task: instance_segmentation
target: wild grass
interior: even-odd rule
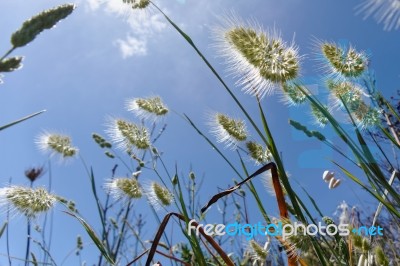
[[[167,165],[157,145],[158,140],[167,136],[165,115],[170,111],[159,96],[129,99],[126,103],[127,110],[135,114],[133,119],[109,118],[105,137],[98,133],[92,135],[93,140],[110,161],[111,177],[103,182],[104,191],[100,192],[95,165],[89,165],[68,136],[52,132],[44,132],[38,140],[41,149],[61,158],[77,158],[81,161],[91,187],[90,195],[95,201],[100,228],[95,228],[84,219],[84,210],[78,210],[75,202],[51,193],[51,175],[48,189],[36,187],[35,180],[44,172],[43,168],[31,169],[25,173],[31,187],[10,185],[0,189],[0,204],[7,214],[7,220],[0,229],[0,238],[7,231],[6,239],[9,243],[8,225],[14,216],[9,211],[15,212],[27,218],[27,237],[25,265],[57,264],[50,253],[51,241],[43,236],[40,241],[31,237],[31,222],[38,216],[49,211],[56,202],[65,207],[65,213],[79,222],[100,253],[96,265],[364,265],[396,265],[400,263],[399,243],[400,213],[400,200],[398,183],[399,171],[395,164],[400,146],[398,127],[400,120],[398,108],[382,97],[376,87],[374,78],[370,75],[367,55],[350,45],[346,47],[330,42],[319,42],[320,63],[324,64],[326,88],[334,104],[328,109],[324,103],[328,100],[313,94],[299,79],[302,56],[298,54],[298,46],[283,41],[276,30],[263,30],[261,26],[242,24],[240,18],[231,18],[214,33],[218,35],[218,47],[222,48],[228,69],[235,72],[237,84],[254,99],[253,108],[258,111],[259,118],[252,117],[250,113],[190,37],[152,1],[123,1],[134,8],[144,9],[151,7],[159,12],[193,50],[205,64],[240,111],[243,118],[233,118],[220,111],[213,116],[211,133],[203,132],[190,117],[184,114],[179,115],[204,141],[204,145],[209,145],[235,174],[235,185],[217,192],[207,202],[199,201],[202,181],[193,171],[184,176],[178,172],[176,165]],[[303,125],[303,121],[290,120],[286,129],[293,128],[322,143],[351,163],[352,168],[346,168],[341,161],[332,160],[332,166],[338,167],[347,178],[369,193],[374,202],[372,212],[364,213],[343,203],[337,220],[323,214],[317,200],[307,190],[297,191],[289,176],[274,135],[267,116],[271,113],[262,102],[273,90],[281,92],[291,105],[308,105],[321,126],[330,127],[342,143],[338,143],[326,138],[314,125]],[[278,235],[242,241],[238,236],[220,236],[207,233],[208,229],[200,227],[198,236],[187,227],[191,224],[197,226],[208,221],[206,209],[218,203],[220,210],[220,222],[226,225],[230,221],[248,224],[248,209],[259,213],[263,224],[292,226],[297,222],[305,226],[321,223],[328,229],[325,233],[291,235],[287,237]],[[12,46],[0,60],[0,72],[9,72],[20,69],[22,58],[9,56],[14,50],[34,40],[39,33],[71,14],[75,7],[71,5],[63,5],[43,12],[26,21],[11,37]],[[272,217],[270,207],[261,198],[266,191],[254,186],[252,180],[266,173],[270,173],[273,193],[280,217]],[[146,225],[143,216],[134,212],[134,203],[140,200],[146,202],[148,209],[158,227],[150,241],[143,238],[143,229]],[[363,236],[351,231],[345,236],[329,229],[345,224],[351,229],[363,226],[378,226],[384,229],[384,235]],[[328,171],[322,176],[332,190],[340,185],[341,180]],[[172,222],[181,234],[181,241],[175,244],[167,229]],[[39,261],[30,248],[32,242],[41,248],[43,261]],[[339,111],[344,113],[350,126],[344,126],[332,113]],[[39,112],[0,127],[0,131],[36,116]],[[79,235],[74,253],[80,257],[85,246]],[[141,176],[143,172],[151,172],[158,179],[147,183]],[[251,166],[248,157],[261,166],[253,173],[248,172]],[[40,230],[52,230],[46,219]],[[121,167],[131,175],[119,175]],[[234,161],[227,153],[233,153],[238,156]],[[8,252],[9,265],[15,258]],[[256,206],[247,206],[249,197]],[[221,143],[232,149],[223,151]],[[349,148],[350,153],[345,152],[343,147]],[[377,141],[377,136],[387,142]],[[248,139],[249,132],[255,138]]]

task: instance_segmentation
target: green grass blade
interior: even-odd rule
[[[301,209],[300,205],[302,205],[304,210],[309,213],[305,205],[301,201],[297,194],[294,191],[291,186],[285,171],[284,166],[276,146],[271,132],[269,128],[265,114],[261,105],[260,101],[258,99],[258,105],[260,114],[265,132],[267,136],[270,150],[277,165],[279,173],[279,176],[288,195],[296,214],[297,218],[305,224],[308,225],[308,222]],[[312,245],[320,261],[321,265],[327,265],[326,259],[323,254],[322,250],[319,244],[315,239],[311,238]]]
[[[252,118],[237,98],[232,91],[227,85],[222,78],[207,59],[205,57],[202,53],[197,47],[191,38],[174,23],[158,6],[153,3],[152,2],[153,5],[166,19],[178,32],[189,44],[196,52],[204,62],[214,75],[220,82],[231,97],[249,121],[258,134],[265,144],[267,144],[267,141],[265,137]]]
[[[184,114],[184,117],[187,122],[194,128],[199,135],[203,137],[212,148],[217,152],[232,169],[240,178],[241,179],[243,180],[243,178],[239,172],[235,167],[227,158],[215,144],[201,131],[200,130],[188,116]]]
[[[327,118],[329,122],[332,126],[334,130],[338,135],[350,148],[353,152],[357,159],[361,162],[365,162],[365,160],[362,156],[362,152],[357,145],[347,133],[340,125],[336,119],[324,108],[321,102],[314,96],[310,94],[309,90],[306,89],[301,86],[297,85],[296,86],[307,98],[313,106],[314,106]]]
[[[67,214],[75,218],[79,221],[95,244],[103,256],[111,265],[115,265],[115,263],[100,239],[90,225],[82,218],[76,214],[69,212],[64,212]]]
[[[264,132],[266,133],[268,141],[268,146],[277,166],[280,180],[282,181],[283,185],[286,190],[296,214],[298,219],[302,221],[303,223],[307,224],[307,221],[296,199],[297,196],[293,190],[290,184],[280,156],[271,132],[269,128],[265,114],[261,105],[260,101],[257,101],[262,122],[264,128]]]
[[[384,97],[380,95],[379,99],[385,104],[391,113],[395,116],[398,121],[400,121],[400,117],[399,115],[394,108]]]
[[[356,177],[353,175],[346,169],[337,163],[336,162],[332,162],[336,165],[351,179],[363,188],[368,192],[386,207],[391,211],[391,213],[400,218],[400,214],[393,205],[389,202],[388,202],[381,196],[370,189],[364,184]]]
[[[99,214],[100,220],[102,227],[103,232],[102,239],[103,241],[104,239],[107,249],[108,250],[109,250],[108,245],[108,243],[106,235],[106,227],[104,213],[103,209],[104,210],[102,206],[99,198],[97,194],[97,192],[93,168],[90,168],[90,177],[92,193],[95,199],[97,209]]]
[[[313,197],[309,194],[305,188],[299,184],[299,185],[304,192],[307,196],[314,207],[315,209],[321,217],[324,217],[325,216],[320,209],[317,204]]]
[[[361,144],[361,148],[353,141],[347,133],[339,124],[336,120],[322,105],[315,97],[310,95],[305,89],[300,86],[297,86],[298,89],[305,94],[308,99],[317,109],[321,111],[331,124],[334,130],[339,136],[348,146],[352,151],[354,155],[357,159],[361,167],[369,179],[372,186],[374,183],[379,182],[383,187],[389,191],[394,198],[395,198],[397,202],[400,198],[395,192],[391,186],[389,186],[379,167],[376,163],[374,164],[375,159],[373,157],[371,158],[370,152],[366,145],[363,145],[363,141],[362,137],[358,139]],[[373,188],[376,190],[379,189],[379,186]],[[379,179],[377,180],[372,176],[375,176]]]
[[[383,133],[396,147],[400,149],[400,144],[398,143],[397,142],[393,136],[383,127],[381,126],[380,128]]]
[[[363,154],[366,159],[367,160],[366,165],[378,180],[376,180],[377,182],[378,183],[382,185],[386,190],[388,190],[393,197],[399,204],[400,202],[400,198],[397,192],[389,185],[387,180],[375,158],[369,148],[353,118],[352,115],[345,102],[341,99],[342,103],[344,106],[352,123],[358,140],[360,145],[363,152]],[[373,178],[374,183],[375,182],[375,178]],[[380,189],[379,185],[378,184],[378,189]],[[369,174],[366,172],[365,170],[366,174]]]
[[[0,230],[0,238],[1,238],[4,232],[8,225],[8,224],[7,220],[3,225]]]
[[[45,112],[47,110],[44,110],[37,112],[22,118],[10,123],[3,126],[0,126],[0,131],[4,130],[5,129],[20,123],[36,116],[41,114]]]
[[[182,231],[186,237],[189,241],[193,251],[197,259],[203,264],[200,265],[205,265],[207,264],[202,250],[200,246],[200,244],[196,236],[192,234],[189,236],[186,230],[182,229]],[[184,199],[180,182],[179,178],[177,178],[178,192],[178,196],[179,202],[181,206],[185,222],[185,227],[188,228],[188,225],[191,218],[188,215],[188,213]]]

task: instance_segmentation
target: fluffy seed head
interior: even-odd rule
[[[323,127],[329,122],[326,116],[322,113],[320,109],[319,109],[313,104],[311,104],[311,114],[314,119],[315,124],[321,127]],[[323,106],[325,109],[325,110],[329,111],[328,110],[327,106]]]
[[[354,84],[349,82],[334,82],[330,80],[326,83],[331,93],[330,97],[333,102],[333,108],[343,108],[343,102],[348,109],[352,112],[357,110],[363,103],[362,95],[363,97],[363,92],[361,88]]]
[[[37,188],[35,189],[26,187],[16,186],[9,186],[11,187],[0,188],[0,205],[3,206],[11,205],[14,211],[18,213],[23,214],[29,218],[33,218],[37,215],[41,213],[46,212],[52,208],[57,200],[56,196],[49,193],[43,188]]]
[[[263,263],[266,261],[268,254],[268,250],[263,248],[263,247],[254,240],[250,240],[249,243],[250,252],[253,260],[256,262]]]
[[[270,92],[275,88],[277,84],[291,80],[297,77],[299,73],[300,63],[300,58],[298,54],[298,48],[293,44],[289,45],[281,39],[280,34],[275,31],[265,31],[260,26],[242,22],[242,21],[234,16],[224,18],[222,26],[215,28],[215,38],[217,42],[216,46],[220,53],[226,60],[228,67],[228,71],[240,78],[236,84],[243,86],[243,90],[247,93],[261,97]]]
[[[375,108],[369,107],[363,102],[362,102],[358,108],[353,112],[355,116],[358,126],[362,129],[370,128],[371,127],[378,126],[381,122],[381,111]]]
[[[174,200],[173,194],[165,187],[161,185],[156,182],[152,182],[148,190],[148,198],[151,204],[157,209],[164,207],[170,206]]]
[[[115,178],[106,182],[104,185],[105,188],[108,193],[114,196],[115,199],[127,198],[128,199],[138,199],[142,197],[142,191],[140,186],[139,183],[136,178]]]
[[[53,27],[61,20],[65,18],[72,13],[76,6],[72,4],[64,4],[44,11],[34,16],[27,20],[22,24],[21,28],[12,34],[11,38],[11,42],[14,48],[24,46],[34,40],[38,34],[47,29],[51,29]]]
[[[63,135],[55,133],[44,132],[37,138],[36,142],[40,150],[50,153],[52,155],[60,155],[62,159],[71,158],[78,154],[78,149],[72,145],[72,141],[70,137],[66,135]]]
[[[12,57],[6,58],[0,61],[0,72],[11,72],[19,69],[22,67],[22,63],[23,57],[17,56],[16,57]]]
[[[225,114],[217,113],[213,115],[212,119],[214,120],[210,121],[211,131],[216,137],[218,142],[222,143],[226,143],[227,147],[231,146],[235,147],[238,143],[246,140],[248,135],[246,126],[244,120],[231,118]]]
[[[251,158],[258,164],[263,164],[271,160],[272,156],[270,152],[267,148],[264,148],[259,144],[253,141],[248,141],[246,144],[247,149]]]
[[[380,110],[375,108],[369,107],[365,102],[363,98],[364,94],[363,90],[356,85],[349,82],[340,82],[336,83],[329,80],[327,84],[331,92],[331,99],[333,99],[333,103],[334,107],[343,107],[343,102],[354,117],[359,127],[362,129],[379,125],[381,116]]]
[[[112,141],[117,144],[117,147],[128,152],[135,150],[144,150],[150,147],[150,140],[147,128],[135,124],[135,123],[122,119],[109,119],[111,120],[106,131],[110,137]]]
[[[288,104],[289,105],[299,105],[303,103],[304,103],[307,98],[305,94],[297,88],[297,87],[294,83],[290,82],[286,82],[282,84],[282,89],[284,93],[284,102]]]
[[[133,9],[143,9],[147,7],[150,3],[150,1],[148,0],[123,0],[123,2],[131,5]]]
[[[361,235],[355,234],[351,234],[351,239],[353,244],[356,249],[361,250],[362,248],[362,241],[363,239]]]
[[[375,251],[376,261],[378,264],[379,265],[389,265],[389,261],[384,252],[381,246],[376,246]]]
[[[361,76],[365,71],[368,67],[368,58],[365,52],[359,52],[355,50],[355,48],[350,45],[349,47],[340,46],[335,43],[322,42],[320,45],[320,48],[325,59],[323,62],[324,64],[323,66],[326,70],[330,78],[342,80],[348,78],[356,78]]]
[[[127,101],[126,106],[127,110],[132,112],[136,114],[138,116],[145,119],[150,118],[154,120],[155,120],[160,117],[165,116],[168,112],[169,111],[167,107],[162,101],[160,97],[154,96],[156,97],[144,98],[137,98],[131,99]]]
[[[290,234],[289,228],[285,226],[286,233],[289,234],[285,236],[284,240],[288,246],[287,252],[288,256],[290,256],[295,259],[301,257],[300,253],[302,252],[306,252],[311,246],[312,248],[312,242],[309,236],[307,236],[306,232],[305,232],[303,227],[298,227],[297,230],[297,234]],[[287,219],[286,219],[281,220],[283,226],[290,223],[294,228],[295,224],[294,226],[291,221]]]
[[[367,17],[373,16],[376,21],[383,24],[385,30],[389,31],[392,30],[396,30],[400,28],[400,0],[366,0],[359,5],[357,13],[364,13],[364,19],[369,18]]]

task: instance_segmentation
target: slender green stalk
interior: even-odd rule
[[[364,155],[365,155],[367,162],[367,164],[366,164],[378,180],[377,180],[379,184],[383,185],[384,188],[388,190],[397,202],[400,203],[400,198],[398,194],[388,183],[381,169],[375,159],[366,142],[362,136],[345,102],[341,99],[344,106],[348,114],[355,129],[356,134]],[[378,185],[379,189],[381,188]]]
[[[17,47],[13,47],[11,48],[0,58],[0,62],[13,52],[16,48]]]
[[[90,171],[86,163],[81,155],[79,155],[80,158],[86,172],[90,180],[91,184],[92,193],[94,197],[96,204],[102,227],[102,241],[104,241],[105,247],[107,251],[108,254],[111,254],[109,244],[107,239],[103,239],[105,238],[106,228],[106,223],[104,215],[103,216],[104,209],[101,204],[100,200],[97,194],[97,190],[94,175],[93,169],[91,167]],[[101,259],[100,257],[100,261],[101,263]]]
[[[257,101],[260,112],[260,114],[264,128],[264,130],[267,136],[270,150],[273,157],[277,165],[278,170],[280,179],[282,181],[283,185],[286,190],[288,195],[296,214],[297,218],[305,224],[308,225],[308,222],[303,213],[300,207],[301,204],[306,212],[308,211],[305,206],[297,195],[292,188],[290,184],[280,156],[279,152],[277,148],[273,137],[268,125],[267,120],[259,99],[257,97]],[[325,258],[322,253],[321,247],[317,241],[310,236],[313,246],[322,265],[327,265],[327,262]]]
[[[31,223],[28,217],[27,224],[27,240],[26,247],[25,262],[25,266],[28,266],[29,264],[30,245],[31,231]]]
[[[267,120],[259,99],[257,101],[264,129],[268,139],[268,146],[273,157],[277,165],[278,170],[280,179],[284,186],[287,191],[289,197],[298,217],[302,222],[307,223],[307,221],[304,216],[299,206],[295,196],[295,192],[292,189],[289,182],[280,156],[271,132],[268,125]]]
[[[388,202],[381,196],[374,191],[369,188],[364,184],[357,178],[353,175],[346,169],[335,162],[332,162],[336,165],[351,179],[359,185],[374,197],[386,207],[388,208],[388,209],[391,213],[399,218],[400,218],[400,212],[398,212],[394,206],[394,205],[389,202]]]
[[[190,123],[191,126],[196,130],[198,134],[204,138],[207,142],[223,159],[232,169],[242,181],[243,180],[245,179],[243,177],[236,168],[229,160],[212,141],[199,130],[198,128],[188,116],[184,115],[185,120]],[[258,195],[256,190],[252,183],[246,183],[246,186],[248,186],[251,192],[256,200],[258,206],[264,218],[267,222],[270,222],[269,216],[264,208],[261,200]],[[239,154],[242,166],[246,176],[248,176],[248,173],[242,159]]]
[[[266,139],[252,118],[237,98],[231,90],[223,80],[222,78],[202,53],[197,47],[190,37],[184,32],[165,14],[157,5],[152,2],[151,2],[154,7],[164,16],[167,20],[178,32],[189,44],[196,52],[215,76],[220,82],[223,86],[223,87],[228,93],[246,117],[256,131],[257,133],[266,145],[268,144],[268,143]]]
[[[31,221],[29,217],[27,219],[27,241],[26,245],[25,262],[25,266],[28,266],[29,264],[30,245],[31,239]],[[31,181],[30,184],[30,188],[34,187],[33,186],[33,181]]]
[[[10,251],[10,236],[9,227],[7,224],[6,231],[6,242],[7,256],[9,264],[9,266],[11,266],[12,265]],[[7,223],[11,222],[10,221],[10,206],[8,202],[7,211]],[[9,181],[10,186],[12,183],[12,179],[10,176]]]
[[[7,128],[15,125],[29,119],[41,114],[45,112],[47,110],[44,110],[37,112],[22,118],[8,124],[3,126],[0,126],[0,131],[1,131]]]
[[[201,249],[200,244],[196,236],[192,234],[189,236],[185,229],[182,228],[182,231],[188,240],[191,245],[193,251],[195,255],[195,259],[200,260],[196,262],[200,264],[198,265],[202,265],[206,266],[207,264],[202,250]],[[180,183],[179,178],[177,180],[178,194],[179,192],[178,198],[182,209],[182,213],[184,218],[185,224],[185,228],[188,228],[189,221],[190,221],[184,200],[182,190]]]
[[[125,230],[127,222],[131,208],[131,201],[129,201],[128,204],[128,206],[125,212],[125,214],[123,220],[123,224],[120,233],[115,250],[111,252],[111,254],[113,261],[117,261],[117,259],[118,253],[124,238],[125,238]]]
[[[323,108],[322,104],[314,97],[310,96],[309,92],[300,86],[297,86],[298,89],[305,94],[309,101],[321,112],[322,112],[331,124],[334,130],[339,136],[348,146],[350,148],[360,164],[361,167],[369,179],[371,184],[373,185],[371,182],[379,182],[384,188],[388,190],[393,197],[398,202],[400,202],[400,198],[399,196],[388,183],[367,146],[358,129],[356,129],[357,138],[361,146],[361,148],[357,145],[347,133],[325,108]],[[380,198],[380,196],[373,192],[368,189],[374,196]],[[380,189],[379,186],[373,186],[374,189]],[[362,184],[360,180],[356,179],[358,184]],[[388,204],[385,200],[384,204]],[[393,207],[389,209],[394,210]],[[362,185],[364,189],[365,185]]]
[[[382,202],[380,202],[376,211],[373,219],[372,226],[375,226],[376,222],[381,211],[383,206]],[[398,172],[395,170],[394,170],[391,177],[389,181],[389,185],[392,185],[396,176],[398,175]],[[383,200],[384,198],[385,200],[388,193],[388,192],[389,191],[385,190],[383,195],[382,196]],[[372,242],[372,234],[370,237],[370,242]]]

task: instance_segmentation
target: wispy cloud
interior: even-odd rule
[[[101,0],[86,0],[87,9],[93,12],[99,10],[103,10],[110,14],[118,16],[127,17],[126,22],[129,26],[130,29],[125,38],[119,38],[113,41],[114,45],[119,48],[121,55],[124,59],[134,56],[145,56],[149,52],[147,47],[150,38],[154,38],[166,28],[166,23],[162,21],[162,17],[158,14],[153,14],[146,10],[132,10],[131,5],[124,4],[122,0],[111,0],[107,1]]]
[[[115,40],[114,44],[118,47],[124,59],[133,56],[137,55],[138,56],[143,56],[147,55],[147,38],[141,39],[129,35],[124,39],[119,39]]]

